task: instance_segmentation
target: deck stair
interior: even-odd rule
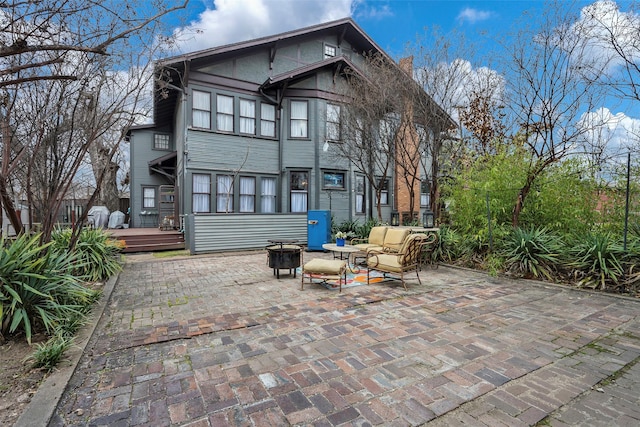
[[[151,252],[169,250],[180,250],[186,247],[183,233],[179,231],[171,230],[164,231],[153,228],[136,228],[134,229],[123,229],[109,230],[114,238],[125,241],[124,253]]]

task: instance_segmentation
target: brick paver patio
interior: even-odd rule
[[[129,255],[106,310],[55,413],[52,425],[100,425],[279,426],[283,425],[356,426],[473,425],[477,426],[534,425],[542,420],[548,425],[638,425],[640,421],[640,367],[636,364],[640,353],[639,301],[521,280],[494,278],[478,272],[442,267],[422,271],[422,285],[410,277],[405,292],[399,281],[330,291],[319,285],[307,285],[300,291],[300,278],[282,274],[278,281],[266,264],[265,252],[253,252],[159,259],[146,255]],[[304,253],[306,259],[331,256],[319,253]]]

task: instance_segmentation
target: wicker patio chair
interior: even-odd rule
[[[389,274],[399,275],[404,288],[407,289],[405,282],[405,274],[409,272],[415,271],[419,283],[422,284],[419,276],[420,264],[420,259],[422,251],[422,243],[427,236],[419,233],[417,234],[411,234],[405,239],[399,252],[395,253],[389,253],[381,251],[370,251],[367,260],[367,284],[370,284],[370,270],[376,270],[382,272],[385,277]]]

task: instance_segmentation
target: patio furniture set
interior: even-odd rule
[[[367,267],[367,285],[372,269],[383,273],[384,277],[388,275],[399,276],[402,285],[406,290],[405,275],[414,271],[420,284],[419,272],[425,263],[433,265],[432,254],[438,239],[437,229],[417,229],[381,226],[372,228],[367,239],[352,239],[349,245],[339,245],[328,243],[322,245],[322,248],[335,254],[331,260],[316,258],[306,262],[302,261],[302,248],[290,240],[269,240],[274,245],[267,247],[269,267],[274,269],[274,273],[279,279],[279,268],[292,270],[295,279],[297,267],[302,266],[301,283],[301,290],[304,289],[305,277],[311,282],[312,277],[324,280],[338,280],[341,293],[343,281],[346,284],[347,272],[351,269],[350,265],[362,265]]]

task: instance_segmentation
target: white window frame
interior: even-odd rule
[[[329,44],[325,44],[324,47],[324,59],[328,59],[336,56],[337,54],[337,47],[333,45]]]

